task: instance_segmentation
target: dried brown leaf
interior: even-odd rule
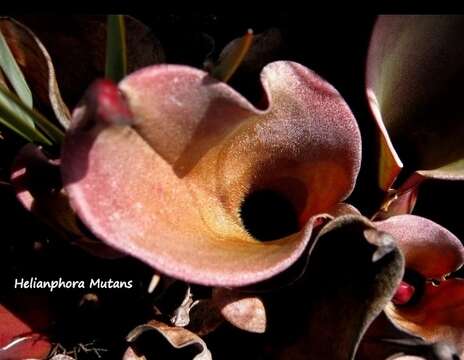
[[[264,333],[266,329],[266,313],[264,305],[262,301],[259,297],[241,293],[237,291],[220,288],[216,288],[213,293],[213,300],[217,308],[227,321],[239,328],[251,332],[260,333]]]
[[[70,356],[63,354],[57,354],[59,355],[55,355],[49,360],[76,360],[76,359]]]
[[[192,360],[212,360],[212,356],[205,343],[201,338],[192,332],[182,327],[171,326],[155,320],[152,320],[146,324],[138,326],[130,332],[126,339],[129,343],[133,343],[144,333],[154,330],[160,334],[176,349],[184,348],[192,345],[199,349],[200,352],[194,356]],[[134,359],[138,359],[137,357],[133,357]],[[130,350],[128,357],[131,353]],[[133,349],[132,353],[134,353]]]

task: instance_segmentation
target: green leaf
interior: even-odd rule
[[[30,142],[40,142],[51,146],[50,140],[45,137],[42,133],[38,131],[35,127],[31,126],[31,119],[26,116],[15,107],[13,103],[12,105],[3,94],[3,88],[4,87],[0,86],[1,89],[0,94],[0,122],[7,127],[21,136],[26,140]]]
[[[30,141],[37,141],[48,145],[52,145],[50,139],[55,143],[61,143],[64,138],[64,133],[42,115],[26,105],[15,95],[2,86],[0,86],[0,112],[1,122],[5,125]],[[42,131],[40,131],[30,124],[34,124]],[[48,138],[41,132],[43,132],[50,138]]]
[[[3,35],[0,30],[0,67],[23,103],[32,108],[33,104],[32,94],[30,89],[25,79],[23,74],[20,69]],[[34,126],[34,124],[32,123],[29,125]]]
[[[107,22],[107,32],[106,55],[106,62],[105,73],[106,77],[118,83],[126,74],[127,70],[126,43],[126,35],[124,19],[123,15],[108,15]]]

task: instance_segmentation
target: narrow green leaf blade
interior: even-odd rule
[[[42,142],[48,145],[52,144],[49,139],[42,134],[38,129],[30,125],[31,123],[37,125],[37,127],[50,137],[53,142],[58,144],[62,142],[64,138],[64,133],[38,112],[27,106],[14,94],[13,94],[2,86],[0,86],[0,109],[2,112],[4,120],[9,122],[12,128],[22,128],[21,133],[24,133],[24,129],[26,126],[32,130],[35,135],[32,139]]]
[[[0,31],[0,67],[3,71],[5,75],[23,103],[32,108],[33,104],[32,94],[30,89],[25,79],[23,74],[18,65],[2,33]],[[33,127],[34,125],[32,122],[31,124]]]
[[[6,99],[3,95],[3,91],[0,91],[0,123],[1,123],[24,138],[26,140],[30,142],[39,142],[48,145],[52,145],[49,139],[48,139],[34,127],[30,126],[31,119],[26,120],[27,116],[23,116],[24,114],[14,110],[12,107],[7,105]],[[0,85],[0,89],[4,90],[3,89]]]
[[[64,139],[64,133],[57,127],[42,115],[33,109],[27,106],[14,94],[13,94],[6,89],[0,85],[0,106],[3,106],[9,109],[18,117],[20,117],[23,122],[26,117],[30,122],[36,125],[56,143],[61,143]]]
[[[107,32],[106,55],[106,62],[105,73],[106,77],[118,83],[126,74],[127,70],[126,41],[126,35],[124,19],[123,15],[108,15],[107,22]]]
[[[7,115],[5,118],[3,115],[2,109],[0,109],[0,123],[22,137],[27,141],[32,143],[36,141],[31,137],[31,134],[29,130],[29,129],[22,126],[14,125],[10,120],[9,121]]]

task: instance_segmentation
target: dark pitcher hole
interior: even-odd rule
[[[299,231],[298,216],[296,210],[291,201],[286,198],[283,194],[272,190],[258,190],[249,194],[244,200],[241,206],[240,213],[243,224],[247,231],[256,239],[262,241],[266,241],[275,240],[289,235]]]

